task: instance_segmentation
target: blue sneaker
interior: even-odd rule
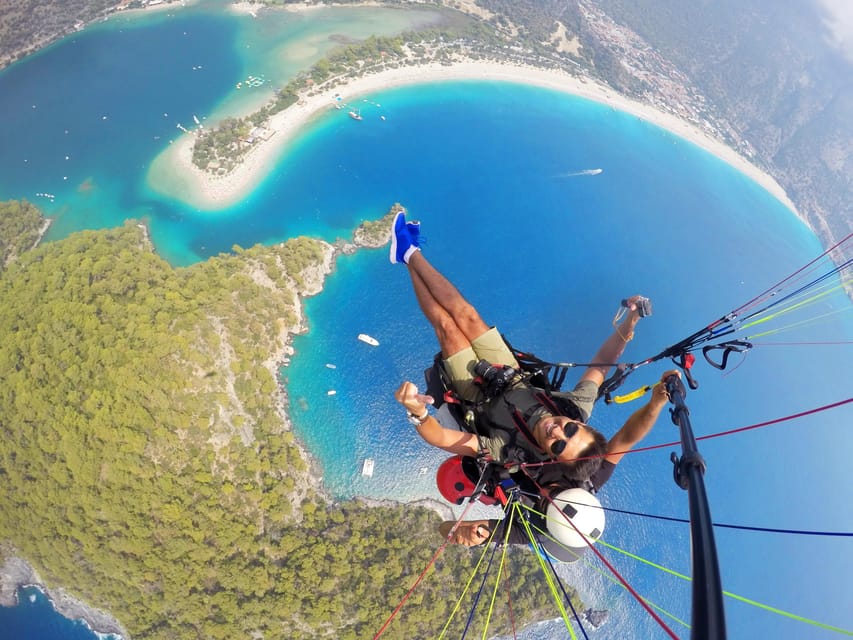
[[[391,264],[403,263],[407,263],[411,255],[418,250],[417,244],[413,241],[411,231],[405,220],[405,212],[399,211],[396,215],[392,224],[391,235],[391,244],[389,256]],[[419,235],[419,229],[416,235]]]
[[[421,244],[420,233],[420,221],[407,221],[406,224],[412,244],[416,247],[420,248]]]

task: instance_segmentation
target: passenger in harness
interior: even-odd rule
[[[609,481],[616,466],[625,454],[650,431],[663,409],[669,402],[664,383],[653,386],[650,401],[633,413],[608,443],[607,452],[600,467],[590,478],[582,480],[572,477],[571,470],[566,471],[565,464],[547,464],[535,470],[536,484],[531,488],[523,473],[502,473],[503,477],[509,476],[511,481],[517,482],[524,492],[524,502],[531,508],[524,513],[527,517],[539,522],[539,529],[565,531],[565,527],[559,518],[544,515],[550,504],[544,495],[561,495],[566,491],[583,491],[589,494],[588,503],[596,503],[595,494]],[[450,458],[442,464],[437,478],[440,492],[449,502],[459,504],[474,493],[482,468],[482,459],[478,468],[473,457]],[[453,543],[469,546],[480,545],[489,540],[501,521],[480,519],[458,522],[444,521],[438,530]],[[586,545],[558,543],[545,537],[541,542],[551,557],[562,562],[573,562],[582,556]],[[515,521],[507,539],[508,544],[527,544],[528,538],[520,523]],[[661,382],[671,375],[680,376],[680,370],[670,370],[661,375]],[[486,483],[483,488],[488,496],[491,492],[492,483]],[[423,432],[426,423],[417,429],[422,436],[435,437]],[[603,511],[598,529],[603,531]],[[433,419],[434,428],[445,429]],[[500,533],[495,541],[502,541],[504,536]],[[459,431],[453,431],[457,436],[461,435]]]
[[[436,333],[441,350],[441,370],[452,390],[452,400],[465,407],[465,432],[442,427],[426,409],[433,399],[421,394],[413,382],[404,382],[394,395],[407,410],[409,418],[425,441],[454,454],[476,457],[484,451],[496,462],[516,461],[526,463],[560,460],[560,473],[568,479],[581,482],[589,480],[600,471],[610,474],[621,455],[650,430],[661,408],[643,413],[643,419],[631,420],[610,440],[587,424],[600,386],[632,337],[643,308],[641,295],[625,300],[626,312],[621,322],[600,347],[572,391],[558,392],[537,385],[536,376],[526,374],[510,348],[496,329],[488,326],[454,286],[427,261],[419,247],[419,223],[406,222],[404,211],[400,210],[393,221],[390,261],[407,265],[415,295],[424,314]]]

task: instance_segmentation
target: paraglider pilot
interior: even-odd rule
[[[648,300],[639,295],[624,300],[625,312],[621,322],[600,347],[572,391],[560,392],[536,387],[519,375],[520,365],[497,329],[486,324],[475,309],[450,282],[429,263],[419,247],[420,223],[407,221],[401,209],[395,216],[392,227],[390,261],[406,265],[419,306],[436,333],[441,350],[441,364],[455,395],[463,404],[476,408],[477,434],[443,427],[427,409],[433,398],[420,394],[415,383],[405,381],[396,391],[395,398],[406,408],[409,420],[426,442],[454,454],[476,457],[484,450],[497,462],[515,461],[528,463],[555,460],[562,464],[544,466],[579,486],[598,488],[608,480],[621,457],[650,431],[667,400],[663,385],[657,385],[650,401],[631,416],[625,424],[610,440],[587,424],[598,394],[611,366],[621,355],[639,320],[649,312]],[[457,528],[454,541],[464,544],[477,544],[483,541],[488,523],[481,522]]]

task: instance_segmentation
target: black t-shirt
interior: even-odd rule
[[[590,479],[594,489],[596,493],[605,483],[609,481],[617,465],[606,460],[602,460],[601,465],[598,470]]]

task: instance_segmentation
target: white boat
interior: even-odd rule
[[[366,334],[362,333],[356,337],[361,341],[373,346],[378,346],[379,342],[374,338]]]
[[[325,366],[326,368],[331,369],[336,369],[336,365],[330,363],[326,363]]]
[[[362,471],[362,475],[368,477],[372,477],[374,470],[374,459],[370,458],[366,458],[364,461]]]
[[[360,112],[354,111],[352,110],[348,112],[350,117],[355,120],[363,120],[363,118],[360,114]]]
[[[336,395],[336,390],[328,390],[327,393],[328,396],[332,396]]]

